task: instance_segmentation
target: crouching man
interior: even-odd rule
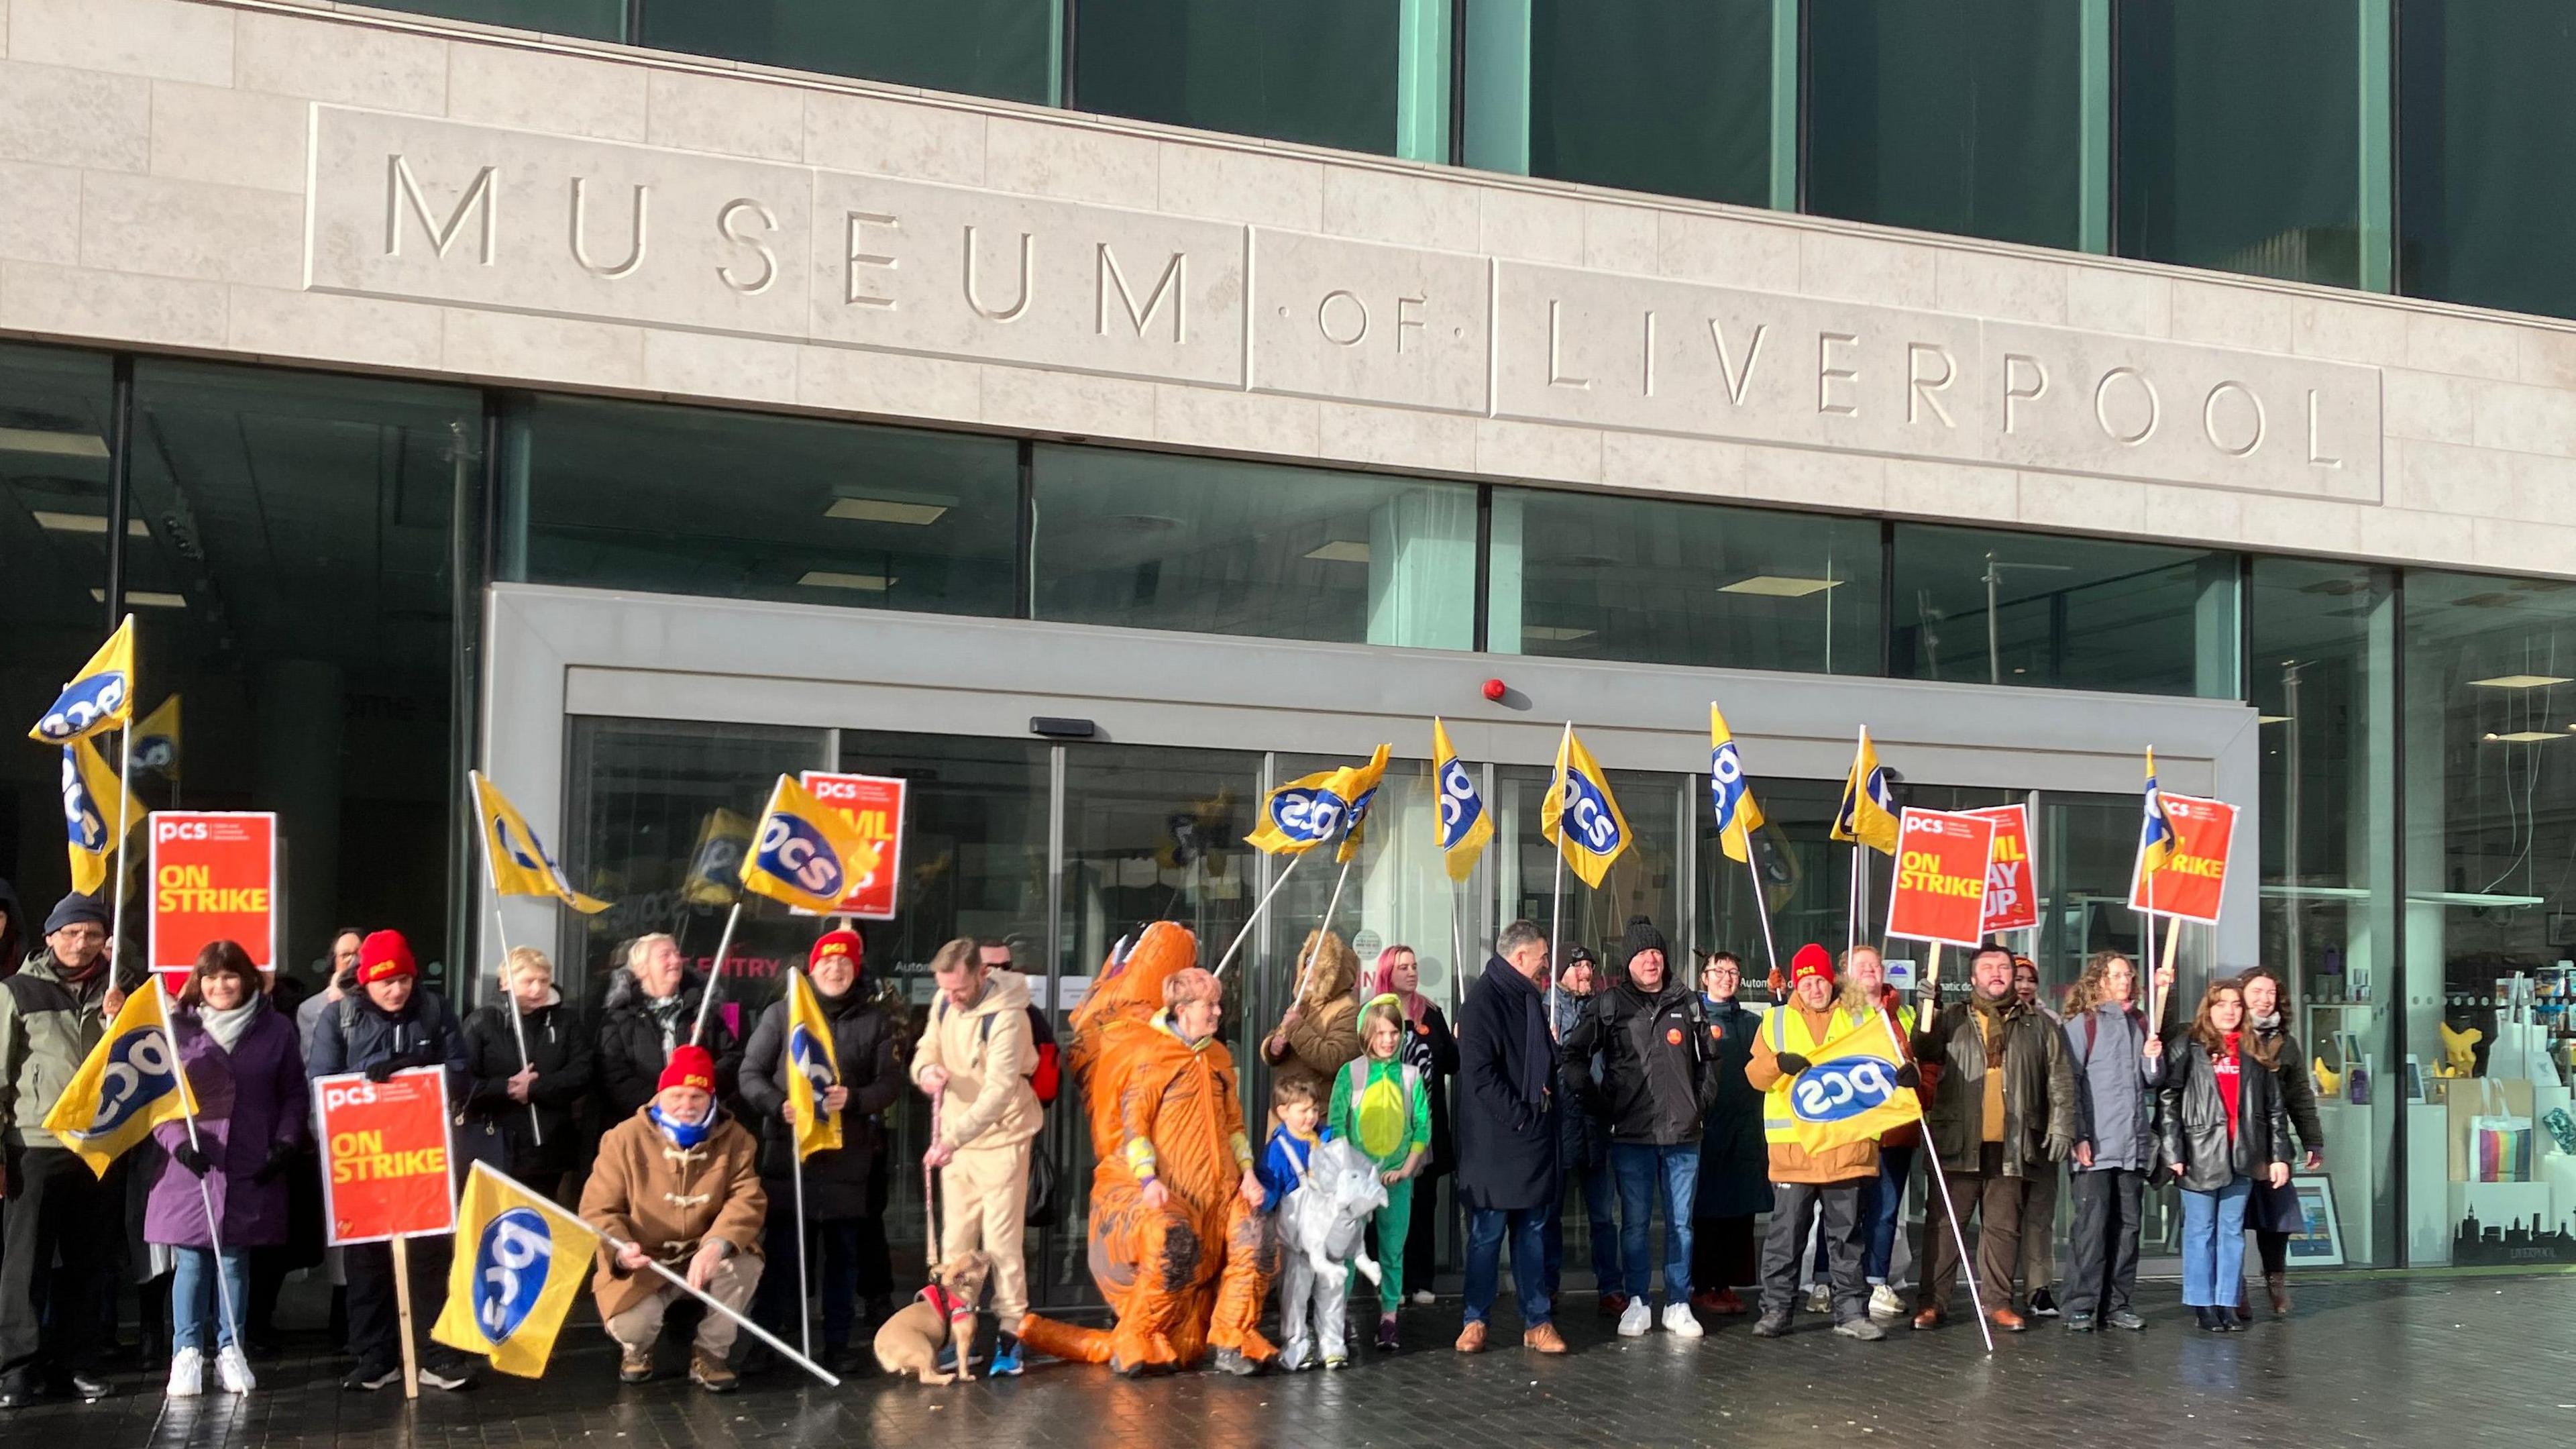
[[[726,1307],[741,1310],[750,1302],[764,1267],[758,1251],[767,1209],[751,1133],[723,1114],[715,1099],[716,1063],[705,1049],[687,1044],[674,1048],[652,1101],[604,1135],[580,1203],[581,1216],[594,1227],[630,1245],[621,1250],[603,1246],[593,1288],[602,1322],[622,1349],[621,1382],[640,1383],[652,1376],[652,1348],[678,1288],[649,1268],[656,1260]],[[709,1311],[698,1328],[689,1371],[691,1380],[710,1393],[731,1393],[739,1384],[726,1360],[738,1331],[734,1319]]]

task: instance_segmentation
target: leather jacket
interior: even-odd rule
[[[2002,1169],[2005,1176],[2037,1176],[2050,1169],[2053,1141],[2070,1148],[2078,1131],[2078,1089],[2062,1032],[2044,1013],[2015,1001],[2004,1005],[2005,1082]],[[1972,1003],[1957,1003],[1942,1009],[1926,1031],[1916,1033],[1912,1045],[1917,1059],[1943,1067],[1927,1115],[1927,1135],[1946,1170],[1977,1172],[1984,1137],[1983,1106],[1988,1061],[1982,1024]]]
[[[2238,1176],[2261,1179],[2273,1163],[2290,1161],[2291,1141],[2288,1118],[2275,1075],[2252,1056],[2250,1032],[2240,1064],[2238,1125],[2231,1142],[2223,1102],[2208,1049],[2188,1037],[2168,1050],[2169,1066],[2165,1085],[2159,1090],[2159,1170],[2168,1174],[2172,1163],[2186,1167],[2179,1183],[2187,1190],[2210,1193],[2225,1187]]]

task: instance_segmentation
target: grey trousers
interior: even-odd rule
[[[1773,1205],[1762,1253],[1760,1303],[1764,1315],[1789,1315],[1795,1306],[1810,1223],[1816,1224],[1828,1257],[1835,1322],[1867,1318],[1869,1290],[1865,1280],[1865,1230],[1860,1214],[1861,1182],[1855,1181],[1827,1185],[1772,1183]]]
[[[1280,1367],[1293,1371],[1324,1361],[1347,1358],[1346,1329],[1347,1270],[1317,1274],[1304,1252],[1289,1250],[1280,1281],[1279,1309],[1284,1340]]]

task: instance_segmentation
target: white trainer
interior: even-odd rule
[[[1806,1306],[1810,1313],[1826,1313],[1832,1310],[1831,1288],[1828,1284],[1818,1283],[1810,1286]]]
[[[202,1352],[194,1347],[176,1351],[171,1362],[171,1370],[165,1393],[169,1397],[197,1397],[203,1393],[204,1361]]]
[[[1704,1329],[1686,1302],[1676,1301],[1665,1306],[1662,1318],[1662,1325],[1665,1330],[1684,1338],[1697,1338],[1704,1335]]]
[[[1870,1298],[1869,1311],[1873,1317],[1894,1318],[1905,1316],[1905,1303],[1891,1285],[1881,1284],[1874,1287]]]
[[[1616,1330],[1619,1336],[1632,1338],[1643,1336],[1652,1325],[1652,1311],[1643,1299],[1631,1299],[1621,1314]]]
[[[216,1360],[217,1380],[224,1392],[235,1395],[248,1395],[256,1386],[256,1379],[242,1350],[235,1345],[220,1349]]]

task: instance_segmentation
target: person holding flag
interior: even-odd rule
[[[1314,1087],[1321,1102],[1329,1091],[1334,1075],[1360,1056],[1363,1048],[1358,1023],[1360,1004],[1353,993],[1358,981],[1358,958],[1340,934],[1320,928],[1308,933],[1299,953],[1304,966],[1297,981],[1298,993],[1260,1049],[1273,1068],[1274,1080],[1304,1080]]]
[[[765,1276],[754,1307],[755,1320],[801,1344],[805,1342],[804,1244],[820,1240],[824,1365],[838,1373],[849,1358],[857,1316],[861,1220],[868,1217],[882,1113],[898,1102],[904,1082],[898,1061],[903,1030],[861,986],[864,945],[857,933],[843,927],[817,938],[804,972],[789,971],[786,995],[763,1011],[744,1051],[739,1087],[750,1121],[759,1124],[758,1172],[772,1209],[767,1220],[765,1256],[773,1263],[797,1262],[799,1271]],[[766,1346],[755,1346],[749,1367],[767,1368]]]
[[[167,1155],[150,1190],[144,1221],[145,1241],[175,1249],[176,1265],[171,1295],[174,1350],[166,1393],[175,1398],[202,1393],[207,1361],[208,1323],[213,1325],[215,1375],[224,1393],[247,1394],[256,1384],[237,1333],[247,1304],[250,1249],[285,1243],[289,1217],[287,1171],[309,1139],[309,1090],[295,1028],[267,999],[267,981],[240,944],[223,939],[201,949],[170,1025],[196,1107],[193,1138],[186,1121],[165,1121],[153,1131]],[[160,992],[144,989],[132,999],[152,1002]]]
[[[1768,1013],[1757,1034],[1745,1080],[1764,1095],[1763,1116],[1774,1202],[1762,1254],[1761,1315],[1753,1329],[1758,1337],[1777,1338],[1791,1331],[1804,1245],[1811,1225],[1817,1226],[1829,1256],[1835,1333],[1864,1341],[1878,1341],[1886,1334],[1869,1316],[1861,1188],[1877,1176],[1880,1132],[1919,1115],[1913,1064],[1897,1060],[1893,1038],[1880,1039],[1879,1017],[1838,1008],[1836,973],[1825,947],[1809,942],[1792,956],[1790,1001]],[[1810,1108],[1812,1101],[1856,1100],[1865,1086],[1879,1099],[1859,1115],[1821,1117]],[[1880,1078],[1865,1080],[1842,1065],[1855,1049],[1884,1053]],[[1837,1068],[1807,1082],[1822,1062]],[[1866,1044],[1858,1039],[1863,1029],[1879,1035]]]
[[[700,1040],[716,1061],[720,1097],[735,1092],[745,1044],[723,1017],[701,1010],[714,987],[705,975],[685,962],[675,937],[657,931],[636,938],[624,946],[622,964],[611,975],[600,1002],[594,1036],[595,1071],[609,1110],[620,1120],[641,1110],[656,1094],[658,1080],[673,1048],[690,1043],[694,1023],[712,1015]]]
[[[123,1220],[123,1177],[109,1171],[115,1156],[148,1133],[154,1111],[175,1111],[177,1101],[154,1097],[149,1073],[130,1072],[126,1094],[100,1100],[100,1073],[86,1070],[110,1029],[106,906],[93,895],[75,893],[62,898],[45,921],[44,945],[0,986],[0,1192],[0,1408],[23,1407],[41,1396],[103,1398],[110,1386],[94,1369],[98,1310]],[[161,1080],[176,1084],[160,1037],[138,1024],[136,1013],[159,1013],[158,993],[139,992],[124,998],[113,1040],[131,1043],[129,1066],[159,1065]],[[44,1127],[65,1096],[90,1109],[83,1122],[108,1120],[95,1165]]]
[[[461,1116],[464,1131],[500,1138],[500,1162],[511,1176],[552,1194],[578,1166],[575,1109],[594,1090],[597,1073],[591,1037],[555,985],[553,963],[543,950],[523,944],[508,949],[500,975],[500,992],[469,1015],[464,1024],[472,1089]]]
[[[654,1375],[653,1349],[669,1307],[684,1289],[650,1270],[658,1263],[714,1302],[738,1313],[752,1298],[765,1270],[760,1248],[768,1208],[752,1135],[717,1102],[715,1061],[704,1048],[684,1043],[673,1050],[651,1103],[604,1134],[580,1203],[580,1216],[603,1237],[592,1292],[605,1330],[621,1347],[620,1382],[640,1385]],[[740,1328],[733,1317],[709,1311],[696,1331],[688,1377],[708,1394],[731,1393],[740,1383],[727,1360]]]

